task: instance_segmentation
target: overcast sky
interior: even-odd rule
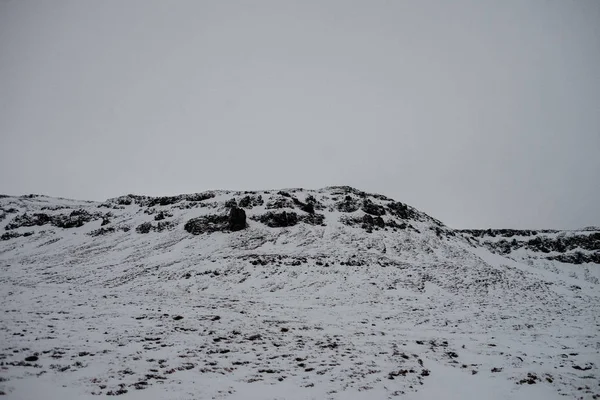
[[[454,227],[574,228],[600,224],[600,0],[348,1],[291,1],[0,0],[0,194],[39,193],[64,197],[99,200],[127,193],[162,195],[218,189],[259,189],[348,185],[389,196],[412,205]]]

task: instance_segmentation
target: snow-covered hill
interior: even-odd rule
[[[580,251],[588,257],[573,265],[551,252],[540,258],[521,233],[509,247],[482,231],[457,231],[403,203],[347,187],[332,187],[323,189],[246,192],[218,191],[169,197],[124,196],[101,203],[33,196],[0,197],[0,254],[2,309],[0,328],[0,390],[13,399],[85,398],[100,394],[149,399],[260,399],[461,398],[588,398],[599,396],[600,306],[597,230],[565,234],[561,237],[587,237],[569,241],[564,253]],[[560,236],[561,232],[534,233],[542,242],[551,235]]]
[[[549,270],[557,274],[566,274],[574,278],[585,280],[596,284],[600,283],[600,242],[600,227],[589,227],[579,230],[566,231],[552,230],[513,230],[509,229],[465,230],[460,232],[467,235],[493,252],[530,265]]]

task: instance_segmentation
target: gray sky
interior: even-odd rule
[[[0,0],[0,194],[41,193],[56,196],[100,200],[128,193],[159,195],[222,189],[314,188],[345,184],[405,201],[454,227],[576,228],[600,223],[600,0],[348,1],[284,1],[18,0]]]

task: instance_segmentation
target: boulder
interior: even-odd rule
[[[239,231],[244,229],[247,227],[246,218],[246,214],[244,210],[235,206],[230,209],[229,218],[229,229],[232,231]]]

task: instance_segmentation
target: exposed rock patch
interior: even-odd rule
[[[251,209],[257,206],[261,206],[265,203],[261,195],[248,195],[239,200],[238,206],[242,208]]]
[[[220,232],[231,232],[243,230],[247,227],[245,210],[237,207],[231,207],[229,214],[208,215],[190,219],[184,226],[184,229],[191,234],[197,235],[205,233]]]
[[[229,221],[229,229],[232,231],[239,231],[244,229],[247,227],[246,218],[246,214],[243,209],[236,207],[230,208]]]
[[[351,196],[347,195],[343,200],[339,201],[336,205],[337,210],[343,212],[347,213],[351,213],[357,211],[360,207],[360,202],[356,199]]]
[[[91,221],[104,218],[104,214],[100,213],[91,213],[83,209],[73,210],[70,214],[61,214],[51,215],[44,213],[38,213],[30,214],[26,213],[16,216],[5,228],[5,230],[10,230],[25,227],[42,226],[48,224],[61,228],[67,229],[80,227]]]
[[[298,216],[295,212],[289,212],[284,211],[280,212],[268,212],[264,214],[257,216],[252,218],[270,227],[288,227],[296,225],[299,221]]]
[[[170,221],[159,221],[156,225],[150,222],[146,222],[141,224],[136,228],[136,232],[141,234],[145,234],[151,232],[161,232],[165,230],[170,230],[174,228],[175,224]]]

